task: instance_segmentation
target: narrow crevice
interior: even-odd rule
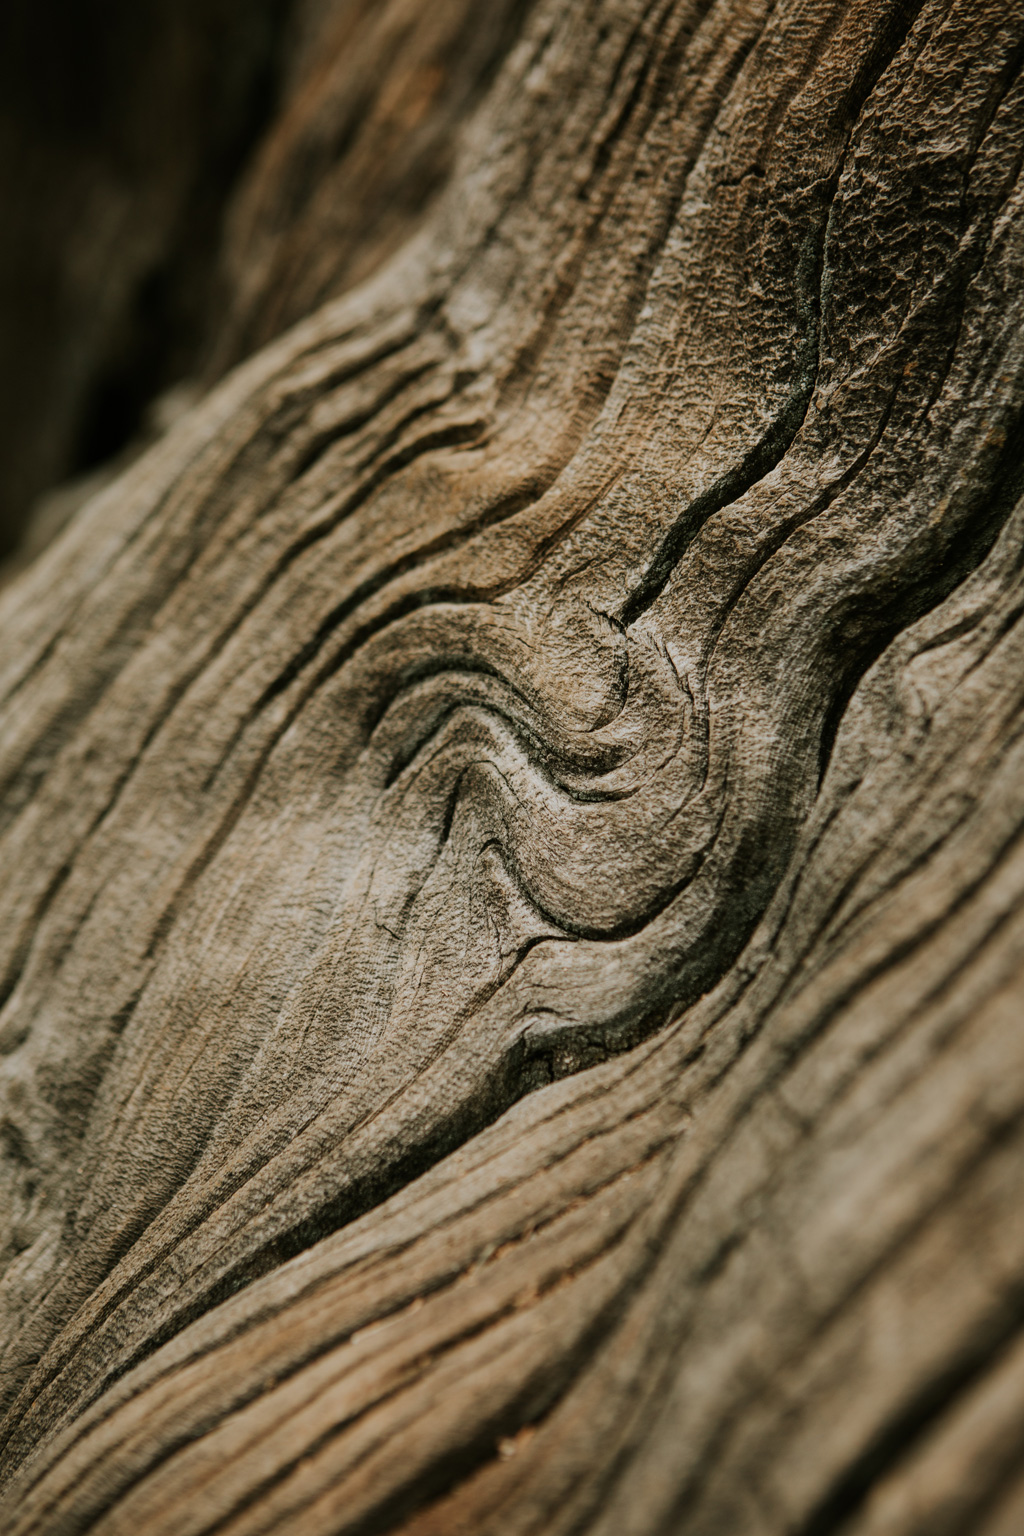
[[[798,365],[798,382],[786,403],[766,433],[742,457],[738,463],[707,490],[690,501],[663,539],[647,570],[614,617],[625,627],[632,625],[650,608],[665,589],[684,554],[709,519],[744,495],[778,465],[791,445],[805,418],[817,375],[818,336],[816,322],[812,332],[804,341],[802,365]],[[801,264],[806,278],[806,255]]]

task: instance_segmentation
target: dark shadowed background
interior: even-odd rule
[[[369,269],[399,243],[449,168],[453,131],[513,37],[528,6],[519,0],[475,6],[463,0],[225,0],[8,0],[0,10],[0,560],[34,553],[90,490],[223,370]]]
[[[158,392],[195,369],[207,329],[224,202],[281,89],[288,0],[62,0],[42,6],[32,0],[9,0],[0,10],[0,195],[4,212],[0,256],[0,550],[12,551],[34,498],[55,482],[94,467],[139,432],[147,404]]]

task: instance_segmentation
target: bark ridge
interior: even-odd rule
[[[0,1292],[7,1522],[11,1533],[583,1533],[1009,1533],[1024,1506],[1019,1468],[1024,1252],[1019,1202],[1022,1144],[1024,422],[1024,20],[1012,0],[541,0],[508,12],[504,60],[463,127],[453,175],[410,240],[368,280],[244,362],[3,594],[2,862],[20,873],[0,894],[2,1173],[11,1212]]]

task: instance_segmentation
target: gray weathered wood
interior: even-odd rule
[[[1022,1519],[1024,1056],[1024,287],[1024,17],[1014,0],[537,0],[463,133],[452,178],[415,235],[366,283],[310,316],[231,374],[2,595],[3,1059],[5,1526],[13,1533],[324,1533],[801,1536],[1009,1536]]]

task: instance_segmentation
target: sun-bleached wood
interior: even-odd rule
[[[316,312],[232,373],[2,595],[2,829],[3,1061],[5,1527],[18,1536],[210,1533],[785,1536],[1008,1534],[1022,1505],[1024,1060],[1024,328],[1024,18],[1012,0],[537,0],[463,130],[453,175],[416,233],[366,284]]]

